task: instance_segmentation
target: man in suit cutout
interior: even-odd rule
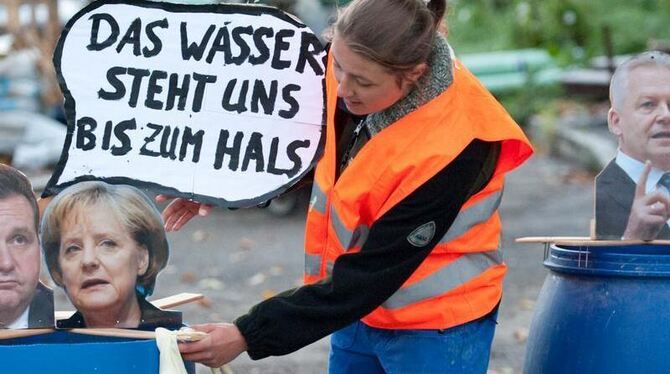
[[[608,113],[609,130],[618,137],[619,147],[616,157],[606,166],[596,178],[596,238],[601,239],[639,239],[643,240],[670,239],[670,173],[670,144],[670,55],[652,50],[633,57],[617,68],[611,80],[610,89],[611,108]]]
[[[54,327],[54,311],[53,292],[39,281],[40,267],[40,244],[38,238],[38,208],[29,180],[20,172],[9,166],[0,164],[0,328],[8,328],[15,329],[33,327]]]

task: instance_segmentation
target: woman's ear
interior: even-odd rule
[[[147,272],[149,264],[149,252],[146,246],[142,244],[139,248],[138,259],[138,271],[137,275],[142,276]]]
[[[421,77],[426,71],[427,67],[427,63],[420,63],[413,67],[406,75],[406,79],[410,81],[412,84],[418,81]]]
[[[422,63],[416,65],[410,70],[404,73],[398,77],[397,82],[399,87],[404,90],[406,94],[414,87],[416,83],[426,71],[427,67],[426,63]]]

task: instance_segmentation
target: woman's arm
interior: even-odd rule
[[[409,277],[423,261],[447,231],[464,203],[470,196],[483,188],[490,179],[496,163],[499,145],[475,140],[471,143],[454,161],[381,217],[371,228],[368,238],[360,252],[340,256],[334,264],[332,275],[318,283],[287,291],[254,306],[249,313],[238,318],[233,325],[220,325],[219,329],[213,328],[220,341],[212,339],[201,347],[202,351],[210,350],[210,357],[233,358],[242,352],[222,352],[232,346],[238,349],[246,349],[251,358],[258,359],[273,355],[287,354],[313,342],[367,315],[392,295]],[[436,222],[436,233],[429,244],[420,248],[411,245],[406,238],[414,229],[430,221]],[[208,362],[223,364],[215,360]]]

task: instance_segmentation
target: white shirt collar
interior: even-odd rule
[[[644,168],[644,163],[637,160],[627,155],[620,150],[619,150],[616,157],[616,163],[622,168],[635,184],[637,184]],[[646,186],[644,190],[648,193],[656,189],[659,181],[665,172],[653,166],[648,177]]]
[[[637,160],[625,154],[619,148],[615,161],[631,179],[636,184],[637,184],[644,168],[644,163]],[[648,193],[658,188],[660,188],[670,195],[670,191],[667,191],[663,186],[656,186],[665,172],[657,168],[652,166],[645,188],[645,192]],[[670,220],[669,218],[666,224],[670,227]]]
[[[29,327],[29,312],[30,306],[28,306],[25,310],[15,321],[8,325],[7,326],[8,329],[24,329]]]

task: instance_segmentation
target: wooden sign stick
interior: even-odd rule
[[[191,293],[181,293],[179,294],[151,301],[152,304],[159,308],[163,309],[172,308],[177,306],[186,304],[198,301],[204,298],[203,294]]]
[[[73,333],[99,336],[116,337],[142,339],[156,339],[156,334],[152,331],[145,331],[128,329],[112,328],[76,328],[67,330]],[[189,342],[201,340],[209,334],[202,332],[189,329],[177,331],[177,339],[180,341]]]

